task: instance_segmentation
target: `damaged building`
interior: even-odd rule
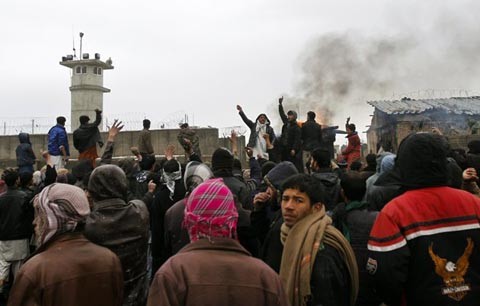
[[[376,153],[381,150],[387,151],[396,152],[402,139],[412,132],[431,132],[433,128],[438,128],[443,134],[447,136],[454,147],[465,148],[469,140],[474,139],[480,139],[480,96],[473,97],[459,97],[432,99],[417,99],[404,98],[400,100],[386,101],[368,101],[367,103],[375,108],[370,127],[367,131],[367,139],[369,152]]]

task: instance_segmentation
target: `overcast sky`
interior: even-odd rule
[[[115,69],[104,73],[104,85],[112,90],[104,96],[104,111],[107,116],[123,117],[128,120],[142,120],[144,115],[152,119],[154,129],[157,123],[176,116],[180,112],[186,112],[196,125],[222,127],[243,125],[235,109],[236,104],[241,104],[249,117],[268,111],[272,121],[278,121],[278,115],[270,110],[280,95],[298,95],[298,84],[302,79],[303,59],[316,39],[330,33],[358,33],[364,36],[394,36],[406,32],[427,30],[444,12],[469,11],[474,2],[457,0],[447,1],[394,1],[258,0],[227,1],[223,0],[145,1],[59,1],[18,0],[0,2],[0,99],[2,107],[1,117],[54,117],[61,115],[70,116],[70,71],[59,64],[62,55],[71,54],[73,37],[78,51],[78,32],[85,32],[83,52],[101,53],[103,59],[112,58]],[[362,100],[350,117],[361,125],[367,124],[373,109]],[[427,83],[415,87],[394,89],[390,87],[380,95],[388,96],[400,90],[415,91],[436,87]],[[343,113],[331,123],[343,125]],[[300,120],[306,116],[300,113]]]

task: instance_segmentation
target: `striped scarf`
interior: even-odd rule
[[[38,246],[43,245],[57,235],[68,232],[73,232],[76,228],[78,224],[85,222],[86,217],[90,212],[89,203],[84,191],[76,186],[59,183],[55,183],[44,188],[40,194],[35,197],[34,204],[36,217],[37,235],[37,240]]]
[[[304,306],[312,294],[310,285],[311,277],[317,253],[324,242],[334,247],[339,252],[346,264],[350,275],[351,286],[350,305],[354,306],[358,291],[358,269],[354,253],[350,245],[339,231],[331,225],[332,221],[330,217],[325,214],[325,208],[323,205],[321,211],[310,214],[298,222],[291,228],[287,227],[285,223],[281,226],[281,240],[284,245],[280,270],[280,276],[284,285],[291,305],[294,306]]]

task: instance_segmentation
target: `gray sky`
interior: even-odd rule
[[[2,106],[1,117],[53,117],[70,114],[69,69],[58,64],[63,55],[72,53],[72,29],[78,49],[78,32],[85,32],[83,50],[92,54],[99,51],[104,59],[111,57],[116,70],[104,72],[104,85],[113,91],[104,96],[104,111],[107,116],[119,116],[130,120],[143,119],[143,113],[152,120],[153,126],[180,111],[187,112],[196,125],[221,127],[243,125],[235,109],[235,104],[241,104],[248,116],[255,118],[259,112],[266,112],[275,123],[280,119],[272,107],[280,95],[303,96],[301,85],[305,78],[306,61],[318,40],[327,35],[350,35],[368,40],[373,37],[401,37],[396,43],[420,32],[428,36],[443,35],[438,32],[438,20],[456,21],[468,19],[478,8],[475,2],[459,0],[445,1],[400,1],[380,0],[374,1],[260,0],[227,1],[213,0],[155,1],[57,1],[17,0],[0,2],[0,99]],[[389,98],[395,95],[432,88],[449,89],[455,88],[474,89],[477,76],[476,72],[463,78],[460,84],[444,82],[445,76],[437,77],[433,81],[392,83],[381,90],[372,89],[347,98],[354,104],[336,113],[331,123],[342,125],[347,114],[361,127],[369,123],[372,108],[365,103],[366,99]],[[418,75],[426,71],[429,66],[422,66],[423,71],[415,69],[418,52],[423,43],[422,36],[418,36],[408,56],[402,53],[402,63],[409,63],[411,69],[392,76]],[[453,48],[456,43],[449,41],[434,47]],[[432,57],[430,53],[422,53],[420,60]],[[457,35],[460,31],[450,35],[455,39],[468,39]],[[300,120],[305,118],[306,109],[301,108]],[[442,37],[424,41],[429,45]],[[320,72],[324,64],[323,59],[318,63]],[[440,60],[454,56],[442,54]],[[396,63],[383,62],[387,67]]]

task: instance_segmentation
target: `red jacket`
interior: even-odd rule
[[[387,305],[477,305],[480,300],[480,199],[464,191],[446,187],[433,187],[409,191],[389,202],[380,213],[373,226],[368,244],[369,254],[367,268],[374,277],[377,291]]]
[[[351,164],[351,163],[361,158],[361,144],[360,139],[357,133],[356,132],[347,136],[348,141],[348,145],[347,146],[342,152],[342,154],[347,162],[348,166],[349,169]]]

